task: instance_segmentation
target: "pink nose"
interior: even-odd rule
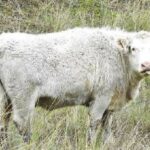
[[[141,66],[142,72],[145,72],[150,71],[150,62],[145,62],[141,64]]]

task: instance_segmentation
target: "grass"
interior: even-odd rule
[[[33,133],[31,143],[28,145],[24,144],[12,122],[10,123],[9,134],[9,138],[10,150],[17,150],[15,149],[24,150],[28,149],[39,150],[84,150],[82,149],[89,150],[105,149],[118,150],[150,150],[150,100],[149,102],[150,94],[150,79],[146,78],[141,89],[141,93],[139,99],[135,102],[133,102],[128,105],[121,111],[114,114],[114,121],[111,126],[112,130],[112,134],[105,145],[101,144],[101,140],[99,137],[99,144],[95,143],[90,146],[88,145],[87,134],[88,124],[89,126],[88,110],[83,107],[75,107],[59,109],[52,112],[46,111],[40,108],[37,108],[34,116],[32,128]],[[150,30],[150,0],[125,0],[127,1],[119,0],[105,0],[101,1],[97,0],[34,0],[12,0],[0,0],[0,32],[12,32],[17,31],[35,33],[59,31],[77,26],[87,26],[96,27],[107,26],[124,28],[129,31]]]
[[[149,0],[145,0],[141,2],[137,0],[133,1],[129,0],[125,2],[117,0],[112,1],[108,0],[99,1],[97,0],[74,0],[76,1],[71,0],[67,1],[68,0],[42,0],[44,1],[36,0],[31,0],[33,1],[28,0],[24,1],[25,0],[13,0],[15,1],[7,0],[2,0],[0,3],[0,19],[1,17],[0,25],[0,32],[7,31],[20,31],[36,33],[57,31],[78,26],[104,26],[109,25],[113,27],[117,26],[129,30],[150,30],[150,25],[149,27],[150,21]]]

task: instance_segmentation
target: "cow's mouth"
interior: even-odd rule
[[[150,75],[150,68],[146,68],[142,70],[141,73],[143,74]]]
[[[145,62],[141,64],[141,73],[145,75],[150,75],[150,61],[145,61]]]

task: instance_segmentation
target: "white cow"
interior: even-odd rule
[[[149,33],[145,32],[135,33],[129,33],[118,29],[114,30],[107,28],[77,28],[56,33],[34,35],[25,33],[4,33],[0,35],[0,111],[1,115],[0,122],[1,131],[6,131],[7,129],[11,109],[13,113],[13,120],[23,138],[27,143],[30,139],[30,124],[35,106],[40,106],[49,110],[51,110],[65,106],[84,105],[89,107],[91,121],[89,133],[90,138],[94,138],[97,126],[105,123],[106,117],[110,112],[118,110],[134,97],[139,85],[141,79],[150,74],[150,39]],[[5,138],[6,134],[1,133],[1,139]]]

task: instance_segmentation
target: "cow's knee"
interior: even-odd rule
[[[101,129],[101,122],[100,124],[101,120],[93,120],[95,121],[90,120],[90,124],[88,132],[88,140],[90,144],[96,141],[97,136],[99,132]]]
[[[30,141],[31,135],[31,130],[30,126],[32,117],[33,109],[31,109],[31,110],[26,107],[25,108],[20,110],[16,109],[14,111],[14,115],[13,120],[16,127],[19,133],[23,138],[23,141],[27,143],[31,142]]]
[[[19,133],[22,137],[24,142],[27,143],[29,143],[31,139],[31,131],[29,125],[23,125],[16,121],[14,121],[14,123],[19,132]]]
[[[28,119],[20,118],[19,119],[19,115],[17,119],[15,118],[14,117],[13,121],[19,133],[23,138],[23,141],[27,143],[29,143],[31,138],[31,134],[30,123],[29,117]]]

